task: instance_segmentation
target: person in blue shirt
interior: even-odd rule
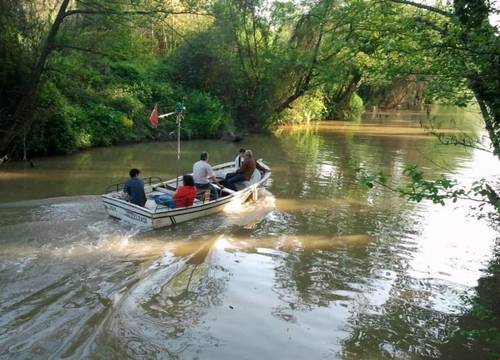
[[[130,179],[126,182],[124,187],[124,191],[128,196],[128,201],[139,206],[144,207],[146,202],[146,198],[144,188],[144,182],[137,176],[141,173],[139,169],[134,168],[129,171]]]

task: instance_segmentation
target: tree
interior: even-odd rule
[[[424,10],[434,15],[430,17],[422,17],[419,11],[415,12],[414,16],[421,25],[433,31],[439,38],[439,43],[433,43],[424,38],[420,39],[424,50],[434,54],[437,60],[435,63],[445,67],[445,71],[440,71],[445,77],[454,82],[462,78],[466,79],[468,86],[473,93],[481,111],[495,154],[500,158],[500,38],[498,34],[498,29],[490,24],[488,17],[494,10],[486,0],[455,0],[451,9],[443,9],[406,0],[388,0],[389,2]],[[445,56],[449,61],[445,64],[438,60]]]
[[[20,94],[15,108],[10,116],[7,116],[7,121],[4,121],[6,128],[3,132],[0,139],[0,153],[7,151],[13,140],[24,129],[29,129],[32,123],[33,117],[33,108],[41,85],[43,81],[43,76],[46,70],[47,61],[54,51],[64,49],[93,52],[92,49],[82,48],[68,44],[63,44],[58,42],[58,35],[63,24],[68,17],[83,16],[109,16],[124,17],[136,15],[146,15],[148,16],[160,14],[166,15],[192,13],[196,11],[191,9],[185,10],[184,9],[178,10],[170,7],[166,7],[162,2],[148,2],[148,8],[142,8],[143,3],[138,4],[139,9],[133,6],[119,3],[113,3],[109,4],[105,2],[99,1],[77,2],[73,7],[71,0],[62,0],[59,6],[53,21],[50,25],[45,39],[34,61],[34,64]],[[6,8],[12,8],[14,4],[7,4]]]

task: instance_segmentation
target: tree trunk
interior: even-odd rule
[[[349,105],[352,98],[355,93],[359,87],[362,77],[361,73],[359,71],[355,71],[352,78],[347,86],[337,97],[334,102],[333,106],[332,119],[338,119],[342,118],[345,111],[349,109]]]
[[[48,57],[55,47],[55,40],[61,24],[66,15],[66,10],[69,4],[70,0],[63,0],[53,24],[50,29],[39,57],[36,62],[31,74],[30,79],[26,87],[13,115],[13,121],[0,140],[0,153],[9,152],[8,150],[13,141],[23,128],[29,128],[33,120],[33,116],[32,112],[34,103],[40,86],[42,77]]]
[[[480,108],[485,124],[486,129],[493,147],[494,154],[500,158],[500,106],[499,102],[500,96],[500,89],[497,88],[495,93],[489,84],[485,86],[482,79],[475,78],[473,79],[469,79],[470,84]]]
[[[471,58],[475,65],[469,67],[466,77],[480,107],[485,123],[495,154],[500,158],[500,40],[495,28],[489,24],[489,9],[487,3],[483,0],[455,0],[454,6],[455,14],[462,26],[460,37],[466,48],[474,49],[479,47],[479,52]],[[481,54],[482,51],[486,52],[491,52],[491,55]],[[477,40],[478,34],[482,36]]]
[[[472,56],[465,61],[470,63],[465,65],[467,73],[465,75],[480,107],[484,120],[495,154],[500,158],[500,52],[500,39],[495,28],[489,23],[490,7],[486,0],[453,0],[453,13],[409,0],[388,0],[390,1],[423,9],[442,15],[459,23],[461,30],[456,41],[466,49],[472,49]]]
[[[289,108],[292,103],[297,99],[303,95],[309,90],[311,81],[314,77],[314,71],[316,67],[318,60],[319,51],[323,36],[322,28],[320,26],[320,32],[317,40],[315,44],[311,63],[306,74],[300,78],[296,85],[293,93],[278,104],[275,109],[276,114],[281,114],[285,109]]]

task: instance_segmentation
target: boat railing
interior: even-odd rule
[[[105,193],[114,192],[118,192],[124,188],[126,182],[122,182],[120,183],[112,184],[107,186],[105,190]],[[154,176],[153,176],[146,178],[142,178],[143,181],[145,185],[151,185],[155,183],[158,183],[163,181],[160,177]]]

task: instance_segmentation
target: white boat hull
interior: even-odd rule
[[[259,188],[265,185],[270,176],[270,170],[257,182],[241,190],[233,192],[216,200],[209,201],[204,203],[200,202],[196,203],[189,207],[170,209],[166,207],[156,207],[154,208],[142,207],[123,200],[118,192],[106,194],[102,196],[106,211],[111,217],[119,219],[136,226],[156,229],[192,220],[209,215],[211,215],[223,210],[230,204],[232,206],[243,203],[251,196],[255,199]],[[214,172],[219,173],[227,172],[234,170],[233,163],[226,163],[214,167]],[[175,184],[176,179],[168,181],[146,187],[146,193],[150,192],[156,188],[163,185]],[[261,166],[268,167],[260,161]]]

